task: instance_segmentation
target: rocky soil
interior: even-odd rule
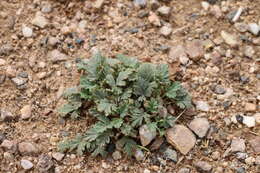
[[[193,173],[197,172],[228,173],[255,173],[260,172],[260,116],[259,108],[260,98],[260,0],[211,0],[205,1],[195,0],[72,0],[0,0],[0,7],[0,173],[7,173],[25,172],[86,173],[134,172],[139,173]],[[62,119],[56,111],[64,102],[61,96],[65,88],[70,87],[78,83],[80,75],[76,68],[76,63],[82,58],[88,58],[97,51],[101,51],[109,57],[119,53],[137,57],[141,60],[156,63],[169,63],[172,78],[182,81],[193,97],[194,108],[185,111],[175,127],[167,131],[166,139],[157,137],[147,146],[151,152],[136,151],[134,158],[128,158],[116,149],[111,149],[110,153],[107,158],[93,158],[88,155],[79,156],[72,152],[68,153],[58,153],[56,146],[58,142],[84,131],[91,125],[85,116],[79,121]]]

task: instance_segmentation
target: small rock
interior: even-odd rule
[[[106,0],[96,0],[93,5],[93,7],[97,9],[101,9],[101,8],[103,5],[105,1]]]
[[[196,139],[193,133],[186,127],[182,125],[175,125],[174,127],[167,130],[166,133],[166,138],[168,143],[169,143],[178,149],[182,154],[186,155],[194,146],[196,142]]]
[[[158,0],[150,0],[149,2],[152,10],[155,10],[159,8],[160,6],[160,2],[159,4]]]
[[[256,113],[255,115],[254,113],[254,117],[257,125],[258,124],[259,126],[260,122],[260,113]]]
[[[137,161],[141,161],[144,160],[145,156],[143,152],[141,151],[143,150],[137,149],[134,154],[134,158],[135,157]]]
[[[244,152],[240,152],[236,153],[236,158],[240,160],[245,160],[248,156],[248,154]]]
[[[122,156],[120,151],[117,151],[113,152],[112,156],[114,160],[119,160],[123,157]]]
[[[163,36],[167,37],[170,36],[171,32],[172,34],[172,28],[168,26],[163,26],[162,28],[161,26],[160,32]]]
[[[189,127],[193,132],[201,138],[205,137],[205,136],[207,133],[210,127],[210,125],[207,119],[205,118],[196,118],[190,122]]]
[[[210,108],[207,102],[203,101],[197,101],[196,104],[196,109],[202,111],[207,112],[211,109]]]
[[[239,44],[236,36],[229,33],[225,31],[221,31],[221,36],[224,40],[226,44],[230,45],[231,47],[235,47],[239,45],[237,44]]]
[[[48,172],[54,168],[54,164],[50,157],[48,155],[44,154],[43,154],[39,156],[39,159],[37,165],[38,170],[43,173],[46,172]]]
[[[190,169],[188,168],[182,168],[177,172],[180,173],[190,173]]]
[[[220,85],[216,85],[214,88],[214,92],[217,94],[222,94],[222,95],[226,93],[226,89]]]
[[[16,70],[11,66],[7,66],[6,71],[7,72],[5,72],[7,77],[15,77],[16,75]]]
[[[252,112],[256,111],[257,107],[256,104],[252,103],[245,103],[245,111],[250,112]]]
[[[62,53],[56,49],[48,53],[48,55],[47,55],[53,63],[54,63],[67,60],[68,59],[67,55]]]
[[[52,46],[56,46],[60,41],[55,37],[49,37],[48,39],[48,43],[47,41],[48,45]]]
[[[40,13],[36,13],[35,17],[34,18],[31,23],[36,26],[40,27],[41,28],[45,28],[48,24],[49,23],[47,19]]]
[[[202,8],[207,11],[209,10],[210,6],[210,4],[208,2],[204,1],[202,1],[201,4]]]
[[[0,59],[0,66],[4,66],[6,64],[6,60],[2,59]]]
[[[246,173],[246,169],[244,167],[240,167],[236,169],[236,173]]]
[[[0,55],[9,55],[13,50],[13,48],[11,44],[6,44],[1,46],[0,47]]]
[[[163,153],[165,159],[168,159],[174,162],[177,162],[178,160],[177,152],[176,151],[169,148],[167,148]]]
[[[13,78],[11,79],[13,83],[17,86],[20,86],[26,84],[28,81],[29,80],[24,78],[18,77]]]
[[[32,110],[31,105],[25,105],[20,111],[21,115],[21,119],[25,120],[30,118],[32,113]]]
[[[152,129],[148,129],[150,128],[146,125],[144,125],[139,128],[139,133],[142,146],[147,146],[156,136],[156,130]]]
[[[11,141],[6,139],[2,142],[1,146],[2,148],[11,153],[15,153],[17,150],[17,142],[15,141]]]
[[[24,78],[28,78],[28,73],[24,71],[17,74],[19,75],[16,76]]]
[[[85,20],[81,20],[78,25],[79,28],[83,30],[87,28],[87,21]]]
[[[147,3],[147,1],[145,0],[134,0],[134,2],[135,6],[140,7],[145,7]]]
[[[231,19],[232,22],[236,22],[239,18],[243,11],[243,9],[241,6],[238,10],[234,11],[234,14],[232,18]]]
[[[158,139],[157,137],[151,145],[150,149],[153,151],[159,149],[162,144],[163,144],[164,140],[164,138],[163,137],[159,137]]]
[[[33,34],[33,30],[30,28],[26,26],[23,26],[22,29],[23,36],[29,38],[30,36],[31,38]]]
[[[148,19],[150,23],[151,23],[156,26],[161,26],[161,23],[159,18],[154,12],[150,12],[149,15]]]
[[[223,17],[223,14],[219,6],[217,5],[213,5],[210,9],[211,14],[213,14],[217,19],[221,19],[219,18]]]
[[[0,134],[0,145],[6,138],[5,133],[4,135],[1,131]]]
[[[254,127],[256,125],[255,118],[252,116],[243,116],[243,121],[242,121],[244,125],[245,125],[250,128],[250,127]]]
[[[245,163],[248,165],[253,165],[255,162],[255,158],[253,157],[249,157],[245,159]]]
[[[194,164],[198,171],[201,172],[210,173],[212,169],[212,165],[211,165],[207,162],[203,161],[199,161]]]
[[[41,9],[41,12],[46,13],[50,13],[52,11],[52,7],[51,4],[47,3],[49,4],[45,4]]]
[[[211,156],[213,160],[217,160],[221,157],[220,152],[216,151],[212,153]]]
[[[233,138],[231,144],[231,151],[234,152],[244,152],[246,147],[245,144],[245,140],[243,139],[237,138]]]
[[[168,54],[169,59],[175,62],[179,60],[181,56],[182,57],[187,57],[187,55],[185,51],[185,49],[183,45],[179,45],[171,47],[171,48],[169,52],[169,56]]]
[[[28,160],[22,159],[20,163],[23,169],[28,170],[32,168],[33,168],[33,163],[32,162]]]
[[[259,136],[255,137],[255,138],[250,140],[249,142],[252,147],[256,153],[257,154],[259,154],[260,152],[260,136]]]
[[[28,142],[22,142],[18,144],[18,148],[19,152],[23,155],[37,155],[39,152],[40,151],[36,145],[36,144]]]
[[[189,56],[191,59],[196,60],[200,59],[204,55],[203,42],[199,40],[195,40],[187,42],[186,47],[186,52]]]
[[[0,110],[0,122],[3,121],[10,121],[14,119],[15,119],[15,117],[11,112],[4,110]]]
[[[167,6],[161,6],[161,7],[157,9],[159,10],[157,10],[160,15],[163,16],[169,16],[170,14],[171,8]]]
[[[260,155],[258,156],[257,156],[255,160],[255,164],[259,166],[260,164]]]
[[[248,25],[244,23],[235,23],[234,26],[238,31],[244,33],[244,32],[248,31]]]
[[[257,36],[259,32],[260,28],[256,23],[250,23],[248,26],[248,31],[249,31],[253,34]]]
[[[151,171],[147,169],[145,169],[143,173],[151,173]]]
[[[246,46],[244,49],[244,55],[249,58],[253,58],[253,57],[255,53],[255,51],[253,47],[251,46]]]
[[[56,153],[52,153],[52,156],[55,160],[60,161],[64,158],[65,154],[58,152],[54,152]]]

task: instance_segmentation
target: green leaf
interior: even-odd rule
[[[137,136],[137,132],[131,125],[127,124],[123,124],[120,128],[121,132],[126,136],[136,137]]]
[[[115,105],[111,103],[106,99],[102,99],[101,101],[100,99],[100,102],[97,106],[97,110],[101,112],[103,112],[107,115],[106,116],[110,115],[115,108]]]
[[[138,78],[140,78],[148,82],[153,81],[155,76],[155,66],[152,64],[148,63],[144,63],[142,64],[141,64],[139,68],[137,70],[137,74]]]
[[[77,94],[79,94],[78,88],[77,87],[74,87],[66,89],[64,93],[63,92],[63,97],[67,98],[72,95]]]
[[[109,84],[111,87],[115,87],[116,85],[116,83],[114,77],[110,74],[109,73],[106,77],[106,81],[108,85]]]
[[[127,79],[129,75],[133,72],[131,69],[127,69],[127,70],[120,72],[117,78],[116,83],[117,86],[125,86],[126,84],[125,80]]]
[[[123,123],[123,119],[119,118],[113,118],[110,124],[111,128],[113,128],[113,127],[118,129],[119,128],[120,128]]]
[[[154,113],[158,112],[159,104],[157,100],[153,98],[149,101],[148,100],[146,105],[145,103],[145,106],[148,112]]]
[[[123,64],[124,66],[129,67],[136,68],[139,64],[138,60],[135,58],[128,57],[124,55],[120,54],[116,56],[118,60],[120,60]]]
[[[138,147],[137,143],[132,139],[128,137],[124,137],[122,138],[117,142],[121,145],[119,146],[123,146],[123,151],[129,155],[130,156],[131,156],[135,153],[134,152]]]
[[[57,111],[63,115],[67,115],[67,114],[72,112],[80,108],[82,103],[80,102],[73,102],[75,103],[71,103],[65,104]]]
[[[179,82],[174,82],[168,89],[167,93],[166,91],[166,95],[168,98],[175,99],[177,97],[177,93],[181,88],[181,86]]]
[[[144,120],[146,122],[148,123],[150,120],[150,115],[144,112],[139,109],[135,109],[132,111],[131,118],[131,124],[133,127],[137,127],[142,125]]]
[[[167,64],[159,64],[158,66],[157,64],[156,73],[157,81],[161,83],[165,83],[168,84],[170,82],[169,77],[169,70],[168,70],[169,68]]]

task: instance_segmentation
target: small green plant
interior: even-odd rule
[[[175,119],[173,115],[166,113],[162,114],[160,110],[165,110],[168,105],[173,105],[179,109],[185,109],[191,105],[191,100],[187,92],[184,90],[179,82],[171,81],[169,77],[168,66],[164,64],[155,65],[155,64],[139,62],[137,59],[119,55],[115,58],[106,58],[99,53],[87,61],[82,61],[78,65],[79,70],[83,70],[84,74],[81,77],[79,86],[67,90],[64,95],[68,102],[59,110],[62,116],[70,116],[73,118],[78,118],[82,111],[87,111],[87,114],[95,118],[95,123],[85,133],[70,140],[66,140],[60,143],[58,147],[61,151],[74,150],[81,154],[85,151],[91,152],[93,156],[102,155],[107,155],[106,148],[110,142],[116,142],[122,146],[124,152],[130,155],[139,147],[138,130],[142,125],[147,125],[151,130],[155,130],[159,136],[163,136],[166,129],[172,126]]]

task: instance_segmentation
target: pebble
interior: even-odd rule
[[[217,160],[221,157],[220,152],[216,151],[212,153],[211,156],[213,160]]]
[[[60,52],[59,50],[55,49],[56,50],[52,50],[52,51],[47,54],[49,55],[47,55],[52,62],[55,63],[62,61],[64,61],[68,59],[68,56],[65,54]]]
[[[36,13],[36,14],[32,21],[31,22],[32,24],[39,27],[40,28],[45,28],[48,24],[49,23],[47,19],[40,13]]]
[[[159,4],[158,0],[150,0],[149,2],[152,10],[155,10],[159,8],[160,6],[160,2]]]
[[[255,115],[254,113],[254,117],[257,125],[258,124],[259,126],[260,122],[260,113],[256,113]]]
[[[246,104],[245,102],[245,106],[243,107],[245,107],[245,111],[248,112],[252,112],[256,111],[257,107],[256,104],[247,102]]]
[[[164,142],[164,138],[163,137],[159,137],[154,140],[154,141],[151,145],[150,149],[153,151],[159,149],[163,143]]]
[[[248,25],[248,31],[257,36],[259,32],[260,28],[256,23],[251,23],[249,24]]]
[[[26,84],[28,81],[29,80],[24,78],[18,77],[13,78],[11,79],[13,83],[17,86],[20,86]]]
[[[244,152],[237,152],[236,154],[236,158],[240,160],[245,160],[248,156],[248,154]]]
[[[181,153],[185,155],[194,147],[196,142],[196,138],[192,132],[186,127],[182,125],[175,125],[174,127],[167,130],[166,132],[166,136],[167,142],[171,144],[174,147],[180,151]]]
[[[4,66],[6,64],[6,60],[2,59],[0,59],[0,66]]]
[[[255,158],[253,157],[248,157],[245,159],[245,163],[248,165],[253,165],[255,162]]]
[[[24,71],[19,73],[18,74],[17,76],[24,78],[28,78],[28,73]]]
[[[170,52],[169,50],[168,58],[174,62],[177,62],[180,58],[181,57],[187,57],[187,55],[185,49],[183,45],[179,44],[179,45],[171,47]]]
[[[134,158],[135,157],[137,161],[140,161],[144,160],[145,156],[142,150],[141,149],[137,149],[134,154]]]
[[[210,4],[206,1],[202,1],[201,4],[202,8],[207,11],[209,10],[210,6]]]
[[[48,43],[47,41],[48,45],[52,46],[56,46],[60,41],[55,37],[49,37],[48,39]]]
[[[236,169],[236,173],[246,173],[246,169],[244,167],[240,167]]]
[[[189,56],[191,59],[196,60],[197,60],[204,56],[204,52],[203,43],[201,40],[194,39],[196,40],[190,41],[188,41],[186,45],[186,52]]]
[[[151,171],[147,169],[145,169],[143,173],[151,173]]]
[[[145,7],[147,3],[147,1],[145,0],[134,0],[134,2],[135,6],[140,7]]]
[[[32,113],[32,110],[31,105],[25,105],[20,111],[21,115],[21,119],[25,120],[30,118]]]
[[[26,26],[23,26],[22,28],[22,32],[23,36],[27,38],[32,37],[33,33],[33,30],[30,28]]]
[[[235,23],[234,26],[236,29],[237,30],[240,32],[244,33],[244,32],[248,31],[248,25],[244,23]]]
[[[161,7],[157,9],[158,13],[162,16],[169,16],[170,14],[171,8],[167,6],[161,6]]]
[[[244,55],[249,58],[253,58],[253,57],[255,53],[255,51],[253,47],[251,46],[245,46],[244,51]]]
[[[151,129],[146,125],[144,125],[139,128],[139,133],[142,146],[147,146],[156,136],[156,130],[152,129]]]
[[[196,118],[194,119],[190,122],[190,123],[188,127],[197,135],[201,138],[205,137],[210,127],[210,125],[207,119],[205,118]]]
[[[221,36],[224,40],[226,44],[231,45],[229,46],[234,47],[238,46],[238,41],[236,36],[225,31],[221,31]]]
[[[65,154],[58,152],[54,152],[53,154],[52,152],[52,156],[55,160],[60,161],[64,158]]]
[[[217,94],[222,94],[222,95],[226,93],[226,89],[220,85],[216,85],[214,88],[214,92]]]
[[[52,8],[51,4],[47,3],[49,4],[45,4],[41,9],[41,12],[45,13],[49,13],[52,12]]]
[[[79,28],[83,30],[85,30],[87,27],[87,21],[85,20],[81,20],[78,25]]]
[[[245,144],[245,140],[243,139],[237,138],[233,138],[231,144],[231,151],[234,152],[245,152],[245,148],[246,148]]]
[[[119,160],[123,157],[122,156],[120,151],[117,151],[113,152],[112,156],[114,160]]]
[[[104,4],[105,0],[97,0],[93,3],[93,7],[97,9],[101,9]]]
[[[39,159],[37,165],[38,170],[42,173],[47,172],[49,172],[54,166],[54,164],[52,160],[51,161],[51,157],[45,154],[43,154],[39,156]]]
[[[28,170],[32,168],[33,168],[33,163],[32,162],[28,160],[22,159],[20,163],[23,169]]]
[[[20,154],[25,155],[37,155],[40,151],[38,147],[37,148],[36,144],[29,142],[22,142],[18,144],[18,149],[20,153]]]
[[[250,140],[249,142],[253,149],[256,153],[256,154],[260,154],[260,136],[256,136],[255,138]]]
[[[197,101],[196,104],[196,109],[202,111],[207,112],[211,109],[210,108],[207,102],[203,101]]]
[[[201,172],[210,173],[212,169],[212,165],[211,165],[207,162],[203,161],[199,161],[194,164],[198,171]]]
[[[15,117],[11,112],[4,110],[0,110],[0,123],[2,121],[7,122],[5,121],[10,121],[14,119],[15,119]]]
[[[214,5],[210,8],[210,12],[218,19],[222,17],[223,15],[223,14],[219,6],[218,5]]]
[[[5,72],[7,77],[15,77],[16,75],[16,70],[11,66],[7,66],[6,71],[7,72]]]
[[[9,55],[13,50],[13,48],[11,44],[3,44],[5,45],[1,45],[0,48],[0,55]]]
[[[255,118],[252,116],[243,116],[243,121],[242,121],[244,125],[245,125],[250,128],[255,126],[256,125]]]
[[[13,141],[5,139],[2,143],[1,146],[2,148],[11,153],[15,153],[17,150],[17,142],[15,141]]]
[[[177,162],[178,160],[177,152],[175,150],[168,148],[163,152],[163,155],[166,160],[167,159],[168,159],[174,162]]]
[[[260,155],[256,157],[255,162],[256,165],[260,165]]]
[[[161,26],[161,23],[159,18],[154,12],[150,12],[149,15],[148,19],[150,23],[151,23],[156,26]]]
[[[6,138],[6,137],[4,133],[0,132],[0,145]]]
[[[243,11],[243,9],[241,6],[239,9],[235,11],[234,16],[232,18],[232,22],[236,22],[239,18],[241,15]]]
[[[173,29],[169,26],[164,26],[162,27],[161,27],[160,31],[161,35],[165,36],[166,37],[170,36],[170,34],[171,34]]]
[[[182,168],[177,172],[180,173],[190,173],[190,169],[188,168]]]

